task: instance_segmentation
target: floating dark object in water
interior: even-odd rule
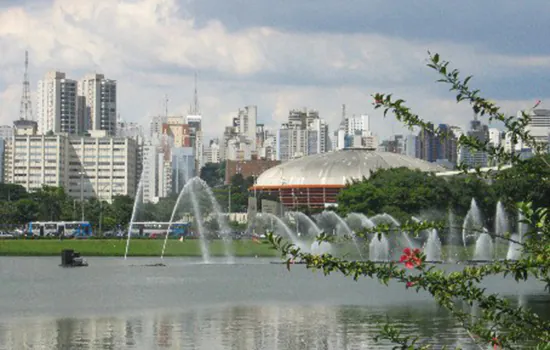
[[[85,259],[80,256],[80,253],[73,251],[75,250],[65,249],[67,250],[62,250],[61,255],[61,262],[60,266],[63,267],[79,267],[88,266],[88,264]]]
[[[131,265],[129,266],[138,267],[164,267],[168,266],[162,263],[154,263],[156,264],[152,264],[136,265]]]

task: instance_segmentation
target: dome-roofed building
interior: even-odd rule
[[[266,192],[277,195],[282,203],[289,208],[301,207],[305,206],[315,208],[323,207],[336,203],[336,197],[342,188],[352,181],[370,177],[371,173],[379,169],[384,169],[404,167],[427,172],[440,172],[446,170],[441,166],[418,159],[399,154],[365,149],[345,149],[345,150],[313,155],[291,160],[267,170],[259,176],[252,190]]]

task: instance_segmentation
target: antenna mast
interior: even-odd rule
[[[194,96],[192,112],[193,115],[198,115],[200,114],[199,109],[198,95],[197,88],[197,74],[195,71],[194,78]]]
[[[165,117],[168,118],[168,103],[169,101],[167,93],[165,96]]]
[[[23,84],[23,90],[20,105],[20,120],[33,120],[32,110],[32,106],[30,90],[30,85],[28,75],[28,51],[25,51],[25,63],[24,61],[25,66]]]

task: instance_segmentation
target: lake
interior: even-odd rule
[[[133,258],[89,258],[90,267],[61,269],[59,257],[1,257],[0,262],[0,349],[193,349],[197,350],[228,349],[250,350],[268,349],[387,349],[388,344],[374,342],[373,338],[386,320],[398,323],[406,333],[415,333],[440,348],[442,344],[469,346],[469,338],[448,315],[431,301],[427,294],[406,290],[403,285],[382,286],[377,281],[366,279],[356,282],[338,274],[328,277],[295,264],[289,273],[284,265],[271,264],[272,259],[237,259],[236,264],[226,265],[220,260],[206,266],[199,259],[183,258],[165,259],[166,267],[147,267],[143,264],[158,263],[159,259]],[[514,302],[550,313],[550,300],[542,285],[534,282],[518,286],[513,279],[490,278],[486,282],[489,291],[508,295]]]

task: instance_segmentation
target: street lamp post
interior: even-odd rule
[[[81,211],[81,220],[83,223],[85,219],[84,212],[84,204],[83,185],[83,180],[84,172],[82,171],[80,171],[80,193]]]
[[[102,229],[103,211],[103,201],[100,195],[98,195],[99,200],[100,204],[100,208],[99,223],[98,233],[101,237],[102,233]],[[99,193],[101,193],[110,185],[108,184],[104,186],[99,190]]]
[[[231,188],[232,186],[230,182],[229,184],[229,188],[228,205],[228,212],[230,215],[231,211]]]

